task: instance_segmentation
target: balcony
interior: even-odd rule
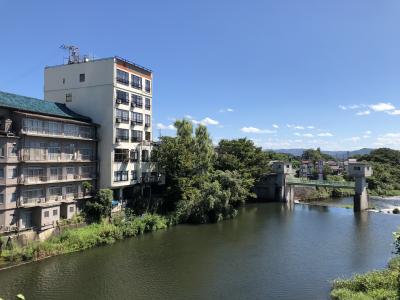
[[[73,181],[77,181],[96,178],[96,174],[92,173],[85,173],[81,174],[71,174],[67,175],[49,176],[21,176],[18,181],[20,184],[27,185],[43,184],[50,183],[64,182]]]
[[[67,133],[63,131],[53,131],[46,128],[33,129],[26,126],[23,126],[21,130],[21,134],[23,134],[33,136],[50,136],[59,138],[76,139],[95,139],[94,133],[91,130],[90,132],[86,131],[80,131],[76,133]]]
[[[151,126],[151,123],[145,123],[145,127],[148,128]]]
[[[129,79],[124,78],[120,77],[116,77],[116,81],[119,83],[123,84],[124,85],[129,85]]]
[[[18,206],[21,207],[27,207],[42,206],[51,205],[55,203],[70,202],[71,202],[77,199],[83,199],[92,197],[92,193],[68,193],[70,194],[59,195],[55,195],[44,197],[36,197],[32,198],[26,197],[21,197],[18,201]]]
[[[92,161],[96,158],[92,155],[72,154],[68,154],[62,153],[64,154],[56,154],[58,155],[50,154],[34,155],[28,154],[24,154],[20,156],[21,161],[26,162],[44,162],[42,163],[51,162],[73,162],[88,161]]]

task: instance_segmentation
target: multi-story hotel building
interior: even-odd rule
[[[65,105],[7,93],[0,92],[0,232],[10,232],[33,228],[40,231],[53,227],[60,218],[70,219],[83,205],[85,200],[90,197],[90,192],[83,189],[82,185],[83,181],[89,181],[96,188],[96,132],[97,128],[89,118],[78,114],[68,109]]]
[[[99,166],[99,188],[110,188],[114,190],[115,199],[124,199],[123,190],[145,180],[158,180],[158,175],[154,171],[154,165],[150,161],[152,134],[152,71],[118,57],[113,57],[104,59],[86,60],[79,60],[62,65],[45,67],[44,97],[50,101],[55,101],[66,105],[78,113],[88,116],[96,123],[100,125],[98,135],[100,140],[98,148]]]

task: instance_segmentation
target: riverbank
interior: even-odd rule
[[[41,242],[37,241],[33,242],[29,242],[27,246],[23,247],[16,245],[9,245],[8,249],[2,251],[0,255],[0,270],[6,268],[22,264],[33,261],[38,261],[53,256],[75,252],[103,245],[112,244],[119,240],[140,235],[145,233],[167,228],[172,223],[162,216],[149,214],[145,214],[141,216],[126,220],[117,218],[111,222],[104,222],[92,224],[81,228],[67,230],[60,235]]]
[[[388,268],[383,270],[368,272],[368,273],[356,275],[349,279],[337,279],[332,283],[331,299],[336,300],[361,299],[398,299],[399,288],[399,284],[398,280],[400,275],[400,257],[396,257],[391,259],[388,265]]]

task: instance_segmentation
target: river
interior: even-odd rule
[[[392,233],[400,223],[400,216],[368,212],[354,214],[350,209],[304,205],[296,205],[290,209],[280,203],[251,204],[243,208],[237,218],[216,224],[196,226],[181,225],[165,230],[130,239],[108,246],[56,257],[6,270],[0,272],[0,296],[10,300],[16,293],[23,293],[30,299],[69,299],[210,299],[329,299],[330,280],[342,276],[348,277],[355,273],[385,267],[393,249]]]

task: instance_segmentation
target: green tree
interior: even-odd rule
[[[101,218],[109,217],[111,214],[111,205],[113,198],[113,191],[109,189],[101,189],[97,192],[96,196],[89,200],[86,204],[85,211],[88,218],[93,221],[97,221],[101,220]]]

